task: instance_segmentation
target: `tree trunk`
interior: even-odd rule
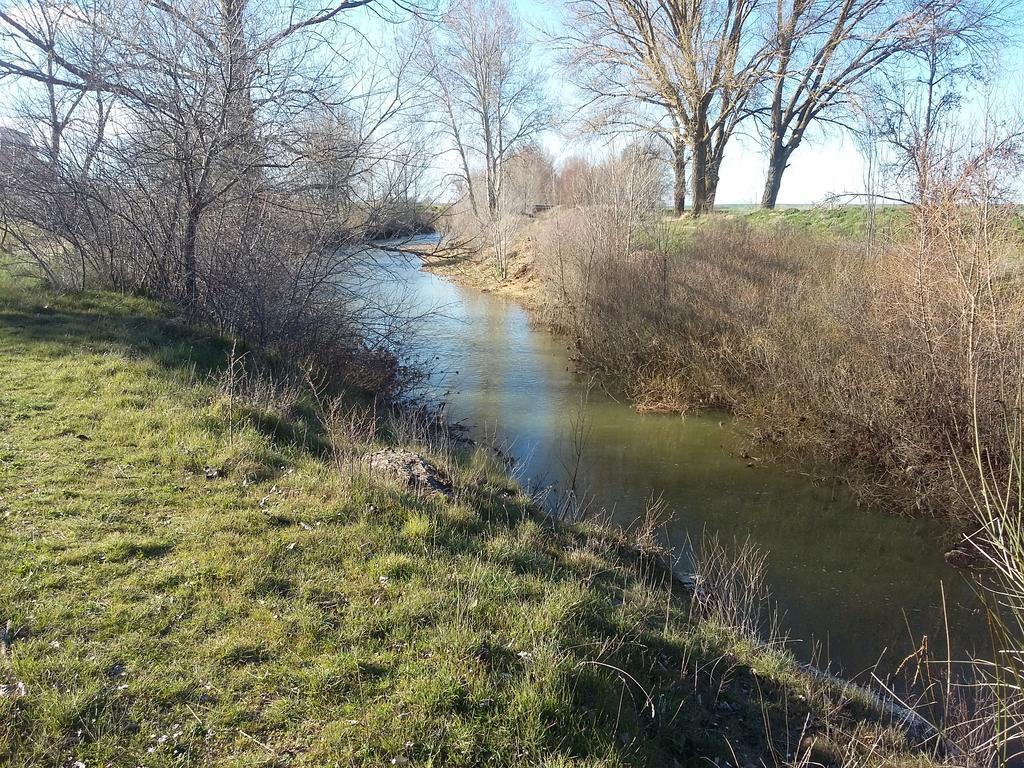
[[[200,211],[195,205],[188,208],[182,253],[183,274],[185,297],[186,303],[190,310],[194,310],[197,302],[197,264],[196,255],[199,225],[200,221]]]
[[[707,181],[708,157],[708,148],[706,142],[694,142],[692,149],[692,168],[691,173],[692,193],[691,216],[698,217],[709,212]]]
[[[674,138],[673,151],[674,173],[674,184],[673,207],[676,216],[681,217],[686,209],[686,145],[682,136],[677,134]]]
[[[705,178],[705,200],[706,212],[713,212],[715,204],[717,192],[717,188],[720,178],[720,170],[724,146],[720,143],[718,148],[713,154],[709,153],[709,159],[706,165]]]
[[[782,145],[781,141],[773,141],[770,153],[764,190],[762,196],[761,207],[765,209],[774,209],[776,206],[784,172],[788,165],[790,151]]]
[[[232,175],[239,175],[246,183],[253,183],[259,179],[268,160],[257,132],[256,105],[253,98],[252,88],[256,73],[245,22],[246,13],[250,0],[220,0],[222,58],[225,121],[223,141],[227,150],[224,164]]]
[[[493,219],[498,210],[499,200],[499,194],[494,181],[493,175],[489,172],[487,183],[488,211],[492,219]]]

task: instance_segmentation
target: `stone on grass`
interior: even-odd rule
[[[415,452],[402,449],[385,449],[371,454],[366,458],[371,475],[382,475],[411,489],[433,493],[438,493],[450,500],[453,495],[451,483],[440,470]]]

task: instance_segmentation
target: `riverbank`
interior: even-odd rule
[[[9,765],[283,765],[673,765],[838,760],[850,749],[874,765],[927,764],[898,731],[875,722],[853,696],[828,691],[780,649],[767,649],[704,617],[661,570],[632,553],[622,534],[544,519],[487,452],[456,450],[395,415],[375,414],[355,392],[328,407],[279,371],[274,384],[246,365],[235,343],[177,323],[154,302],[111,294],[59,296],[5,289],[0,297],[0,367],[5,385],[0,423],[0,551],[7,566],[0,588],[3,631],[0,659],[0,753]],[[440,492],[390,478],[377,458],[383,451],[411,451],[441,472]]]
[[[896,513],[942,518],[957,542],[973,512],[954,466],[973,466],[973,445],[978,438],[997,468],[1008,465],[1003,404],[1015,392],[1016,358],[1004,352],[1024,335],[1019,266],[1024,248],[1017,208],[977,210],[964,206],[938,212],[886,207],[870,219],[865,208],[717,213],[702,220],[644,220],[611,205],[557,209],[527,222],[514,246],[509,278],[502,281],[485,254],[441,253],[425,258],[425,268],[459,282],[518,301],[567,338],[581,367],[624,393],[638,411],[683,413],[719,409],[738,416],[752,432],[752,453],[789,462],[822,479],[847,483],[860,503]]]
[[[426,246],[418,244],[403,247],[408,251],[416,254],[421,260],[423,269],[458,284],[515,301],[527,309],[540,320],[550,319],[550,314],[545,312],[545,285],[535,262],[536,239],[532,235],[540,222],[532,221],[517,239],[510,252],[508,277],[503,278],[495,267],[491,258],[482,251],[460,246],[450,246],[442,243]]]
[[[513,300],[525,307],[541,322],[552,324],[556,315],[551,305],[558,298],[543,274],[538,259],[538,239],[545,235],[545,228],[551,217],[550,213],[527,220],[511,247],[508,276],[502,278],[486,251],[442,244],[429,247],[418,245],[406,247],[421,258],[425,270],[465,286]],[[814,234],[832,237],[863,238],[869,225],[865,208],[854,206],[825,209],[809,208],[769,210],[740,208],[722,210],[709,219],[673,219],[664,221],[665,237],[671,248],[676,249],[689,242],[711,223],[743,223],[762,228],[789,227]],[[875,225],[880,231],[890,234],[907,225],[907,212],[900,207],[887,207],[879,211]],[[567,330],[554,325],[554,330]]]

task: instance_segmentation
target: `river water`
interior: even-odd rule
[[[942,590],[944,586],[954,658],[983,648],[984,625],[977,599],[966,580],[943,560],[938,542],[941,530],[935,522],[891,517],[856,507],[842,488],[824,487],[792,468],[746,459],[742,430],[725,415],[639,414],[574,371],[564,340],[531,323],[525,311],[515,303],[453,283],[421,270],[418,258],[408,253],[379,253],[373,269],[389,278],[375,289],[387,304],[401,303],[419,317],[409,328],[403,349],[429,368],[428,395],[445,403],[449,421],[466,425],[474,436],[492,438],[516,459],[520,481],[534,488],[566,489],[578,467],[576,486],[598,508],[626,526],[642,514],[652,496],[661,496],[673,514],[665,530],[671,543],[679,546],[713,532],[725,543],[749,539],[767,554],[767,577],[796,656],[854,677],[877,664],[883,673],[894,668],[928,634],[933,652],[945,654]]]

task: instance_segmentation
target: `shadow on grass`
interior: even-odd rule
[[[148,359],[173,376],[214,384],[222,377],[233,360],[256,355],[249,347],[206,328],[189,326],[184,317],[173,317],[168,308],[152,300],[111,293],[91,293],[61,296],[24,292],[0,294],[0,336],[9,336],[12,342],[25,347],[41,346],[56,358],[88,350],[121,350],[129,356]],[[247,423],[279,445],[300,446],[314,456],[323,457],[331,450],[329,442],[311,404],[300,399],[290,414],[282,414],[267,408],[240,406],[240,415]],[[280,382],[296,375],[288,365],[272,356],[259,355],[253,364]]]
[[[227,366],[233,343],[208,331],[189,328],[183,320],[172,319],[157,302],[107,293],[70,296],[54,296],[23,294],[0,296],[0,330],[17,329],[17,339],[25,344],[35,343],[79,347],[122,347],[131,353],[149,358],[166,369],[205,376],[217,373]]]

